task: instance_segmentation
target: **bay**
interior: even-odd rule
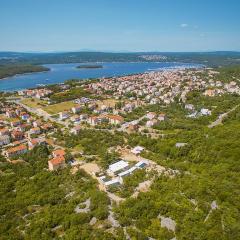
[[[0,80],[0,91],[14,91],[36,87],[42,84],[46,85],[51,84],[63,83],[65,81],[71,79],[81,79],[94,78],[109,77],[127,75],[141,73],[149,71],[156,71],[168,69],[185,68],[199,68],[203,66],[199,64],[170,62],[144,62],[134,63],[126,62],[122,63],[116,62],[112,62],[110,63],[87,63],[88,65],[93,64],[102,65],[102,68],[77,68],[78,65],[85,64],[86,66],[86,63],[62,64],[47,64],[42,66],[50,67],[50,71],[46,72],[35,73],[15,75],[15,76],[3,79]]]

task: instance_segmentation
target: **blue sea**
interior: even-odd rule
[[[83,69],[75,68],[83,63],[79,63],[69,64],[49,64],[43,65],[51,69],[51,70],[47,72],[24,74],[18,75],[0,80],[0,91],[15,91],[29,88],[33,88],[39,86],[39,84],[45,84],[43,85],[62,83],[67,80],[72,79],[85,79],[92,78],[109,77],[127,75],[152,71],[158,71],[167,69],[186,68],[200,68],[204,66],[197,64],[182,63],[170,62],[151,62],[129,63],[119,63],[114,62],[110,63],[90,63],[92,64],[101,64],[104,68],[86,69],[88,68]],[[89,65],[89,63],[85,64]]]

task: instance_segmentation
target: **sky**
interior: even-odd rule
[[[0,51],[40,52],[63,51],[78,51],[85,50],[122,52],[147,51],[173,52],[180,51],[240,51],[240,0],[0,0]]]

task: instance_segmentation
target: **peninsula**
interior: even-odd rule
[[[23,64],[25,65],[19,64],[17,65],[0,65],[0,80],[4,78],[11,77],[18,74],[32,73],[35,72],[42,72],[49,71],[50,69],[46,67],[39,65],[30,65]]]

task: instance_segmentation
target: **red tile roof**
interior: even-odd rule
[[[25,150],[27,150],[27,147],[24,145],[20,145],[15,147],[14,147],[7,150],[8,153],[13,153]]]
[[[61,164],[65,162],[65,158],[62,156],[58,156],[60,157],[56,157],[50,160],[49,162],[53,165],[57,165]]]
[[[60,149],[56,149],[58,150],[53,151],[53,155],[56,156],[64,156],[66,154],[64,150]]]
[[[107,118],[120,121],[124,121],[124,118],[118,115],[107,115]]]

